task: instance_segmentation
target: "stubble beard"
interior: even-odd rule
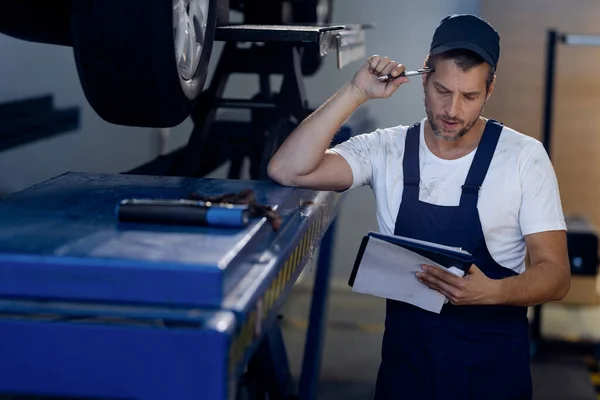
[[[424,94],[425,94],[424,99],[425,107],[427,118],[430,125],[435,136],[440,139],[451,143],[456,142],[459,140],[469,132],[477,122],[482,114],[485,104],[483,105],[476,118],[472,121],[465,125],[458,133],[453,135],[449,135],[445,134],[441,127],[437,124],[432,112],[429,106],[427,98],[427,89]],[[452,118],[446,115],[439,115],[438,118],[442,118],[450,122],[464,123],[464,121],[456,118]]]

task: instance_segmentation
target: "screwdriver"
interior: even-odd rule
[[[431,68],[421,68],[423,69],[419,69],[411,71],[405,71],[395,77],[391,76],[391,74],[388,74],[378,77],[378,80],[383,82],[384,81],[388,81],[404,76],[413,76],[427,73],[432,72],[435,70]]]
[[[116,213],[119,220],[130,222],[162,223],[169,224],[190,225],[224,227],[241,228],[249,224],[249,207],[245,205],[212,204],[199,201],[182,199],[178,200],[138,199],[124,199],[117,204]]]

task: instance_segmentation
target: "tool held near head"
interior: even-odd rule
[[[423,69],[419,69],[411,71],[405,71],[399,74],[398,76],[394,77],[390,74],[388,74],[378,77],[378,80],[383,82],[386,81],[390,81],[403,76],[412,76],[419,75],[427,73],[432,72],[435,70],[431,68],[421,68]]]

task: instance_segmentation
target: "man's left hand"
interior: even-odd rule
[[[422,266],[423,272],[417,272],[417,279],[430,288],[439,292],[445,296],[449,302],[455,305],[469,305],[494,304],[498,302],[499,285],[499,281],[488,278],[477,266],[473,264],[466,275],[462,277],[457,276],[448,271],[435,267],[426,265]]]

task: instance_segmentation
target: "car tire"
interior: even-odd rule
[[[213,45],[217,14],[217,0],[87,0],[73,2],[71,34],[76,66],[84,93],[93,110],[103,119],[113,124],[146,127],[170,127],[178,125],[189,116],[205,84]],[[190,60],[185,69],[180,67],[177,57],[184,58],[182,48],[175,43],[194,43],[201,46],[194,63]],[[179,27],[189,26],[194,25],[195,40],[186,41],[189,37]]]

